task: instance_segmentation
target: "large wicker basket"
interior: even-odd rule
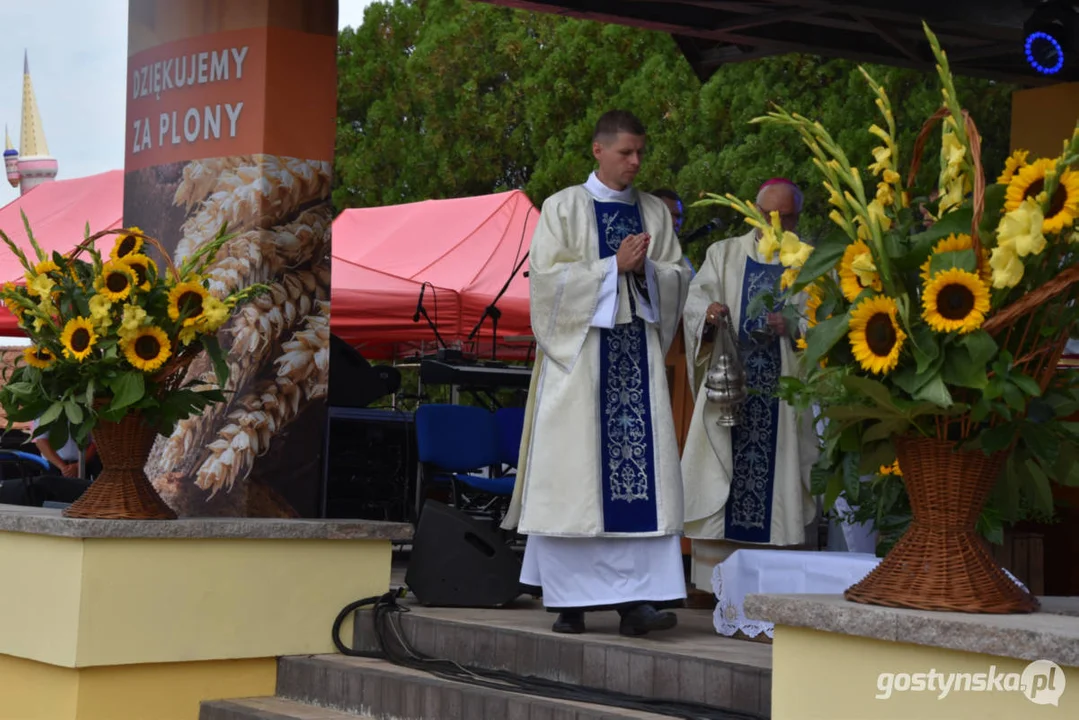
[[[861,603],[928,610],[986,613],[1031,613],[1039,607],[1037,599],[1006,575],[994,558],[986,542],[975,529],[977,521],[1006,457],[1004,453],[988,456],[979,451],[956,451],[952,443],[932,438],[903,436],[895,438],[895,448],[913,512],[913,519],[908,530],[878,566],[860,582],[845,591],[846,599]]]
[[[144,469],[157,434],[154,428],[144,423],[140,413],[134,412],[126,415],[120,422],[114,423],[100,419],[93,431],[93,438],[104,469],[99,476],[76,502],[64,510],[63,516],[75,518],[124,519],[176,519],[177,515],[160,497],[145,474]]]

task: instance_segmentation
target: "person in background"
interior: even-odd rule
[[[765,311],[753,318],[746,314],[755,295],[776,285],[784,269],[776,257],[769,261],[758,253],[759,230],[751,229],[748,233],[711,244],[700,271],[691,284],[683,318],[688,370],[696,401],[682,459],[682,473],[685,486],[685,536],[692,539],[692,583],[698,588],[710,588],[713,568],[739,547],[802,545],[805,541],[805,528],[816,516],[816,503],[810,489],[810,472],[818,454],[813,422],[776,396],[780,376],[798,374],[798,362],[790,332],[782,313]],[[740,424],[731,428],[718,426],[715,406],[706,399],[703,379],[712,365],[716,331],[725,318],[730,318],[740,353],[749,395],[743,406]],[[756,202],[766,218],[776,211],[785,231],[795,232],[802,208],[802,192],[788,179],[773,179],[761,185]],[[793,300],[804,306],[804,292]]]
[[[48,461],[65,477],[72,478],[79,477],[79,458],[80,452],[77,444],[73,438],[69,437],[66,443],[61,448],[54,448],[50,441],[47,433],[40,436],[37,433],[39,422],[35,420],[32,427],[31,436],[42,457]],[[91,469],[91,463],[96,460],[96,448],[92,443],[87,449],[86,460],[87,470]]]
[[[584,633],[586,611],[615,610],[621,615],[620,632],[631,637],[674,627],[678,617],[664,608],[684,604],[686,589],[680,542],[683,509],[679,457],[664,358],[676,333],[689,282],[668,209],[658,198],[633,188],[645,147],[645,127],[628,111],[608,111],[597,121],[591,149],[599,167],[584,183],[562,190],[545,200],[530,248],[531,319],[538,347],[530,388],[515,489],[503,527],[527,536],[520,583],[541,588],[546,609],[559,614],[552,630],[562,633]]]
[[[679,238],[684,223],[685,213],[683,201],[675,191],[667,188],[660,188],[650,193],[661,199],[670,211],[675,236]],[[683,255],[682,262],[689,269],[691,277],[696,274],[696,269],[686,255]]]

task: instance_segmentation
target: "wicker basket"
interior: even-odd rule
[[[160,497],[145,474],[144,469],[157,434],[153,428],[143,423],[141,413],[128,413],[118,424],[100,419],[93,431],[93,436],[104,470],[79,499],[63,511],[64,516],[74,518],[120,519],[176,519],[177,515]]]
[[[861,603],[928,610],[980,613],[1026,613],[1038,609],[1038,601],[1005,574],[976,530],[976,522],[999,474],[1005,454],[987,456],[979,451],[956,451],[951,443],[933,438],[903,436],[895,438],[895,447],[913,512],[913,519],[908,530],[878,566],[860,582],[845,591],[845,599]]]

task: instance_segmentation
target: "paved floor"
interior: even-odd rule
[[[710,659],[764,669],[772,669],[772,649],[770,644],[720,636],[714,630],[712,611],[684,609],[678,610],[679,624],[674,630],[654,633],[642,638],[627,638],[618,633],[618,615],[614,612],[590,613],[587,617],[588,633],[581,635],[557,635],[561,639],[572,639],[641,649],[642,645],[647,645],[658,651],[705,659]],[[555,635],[550,629],[555,616],[544,609],[541,602],[526,595],[521,597],[510,606],[498,609],[450,608],[431,608],[418,605],[411,596],[405,604],[411,604],[414,612],[429,617],[472,625],[510,629],[543,635]],[[395,561],[390,584],[395,588],[404,586],[405,566],[402,561]]]

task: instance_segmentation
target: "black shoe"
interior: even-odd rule
[[[677,616],[672,612],[658,612],[652,605],[642,604],[622,613],[619,631],[622,635],[633,636],[640,636],[656,630],[666,630],[674,628],[677,624]]]
[[[559,614],[557,620],[553,625],[552,630],[557,633],[570,634],[581,634],[586,631],[584,619],[584,614],[581,612],[565,612]]]

